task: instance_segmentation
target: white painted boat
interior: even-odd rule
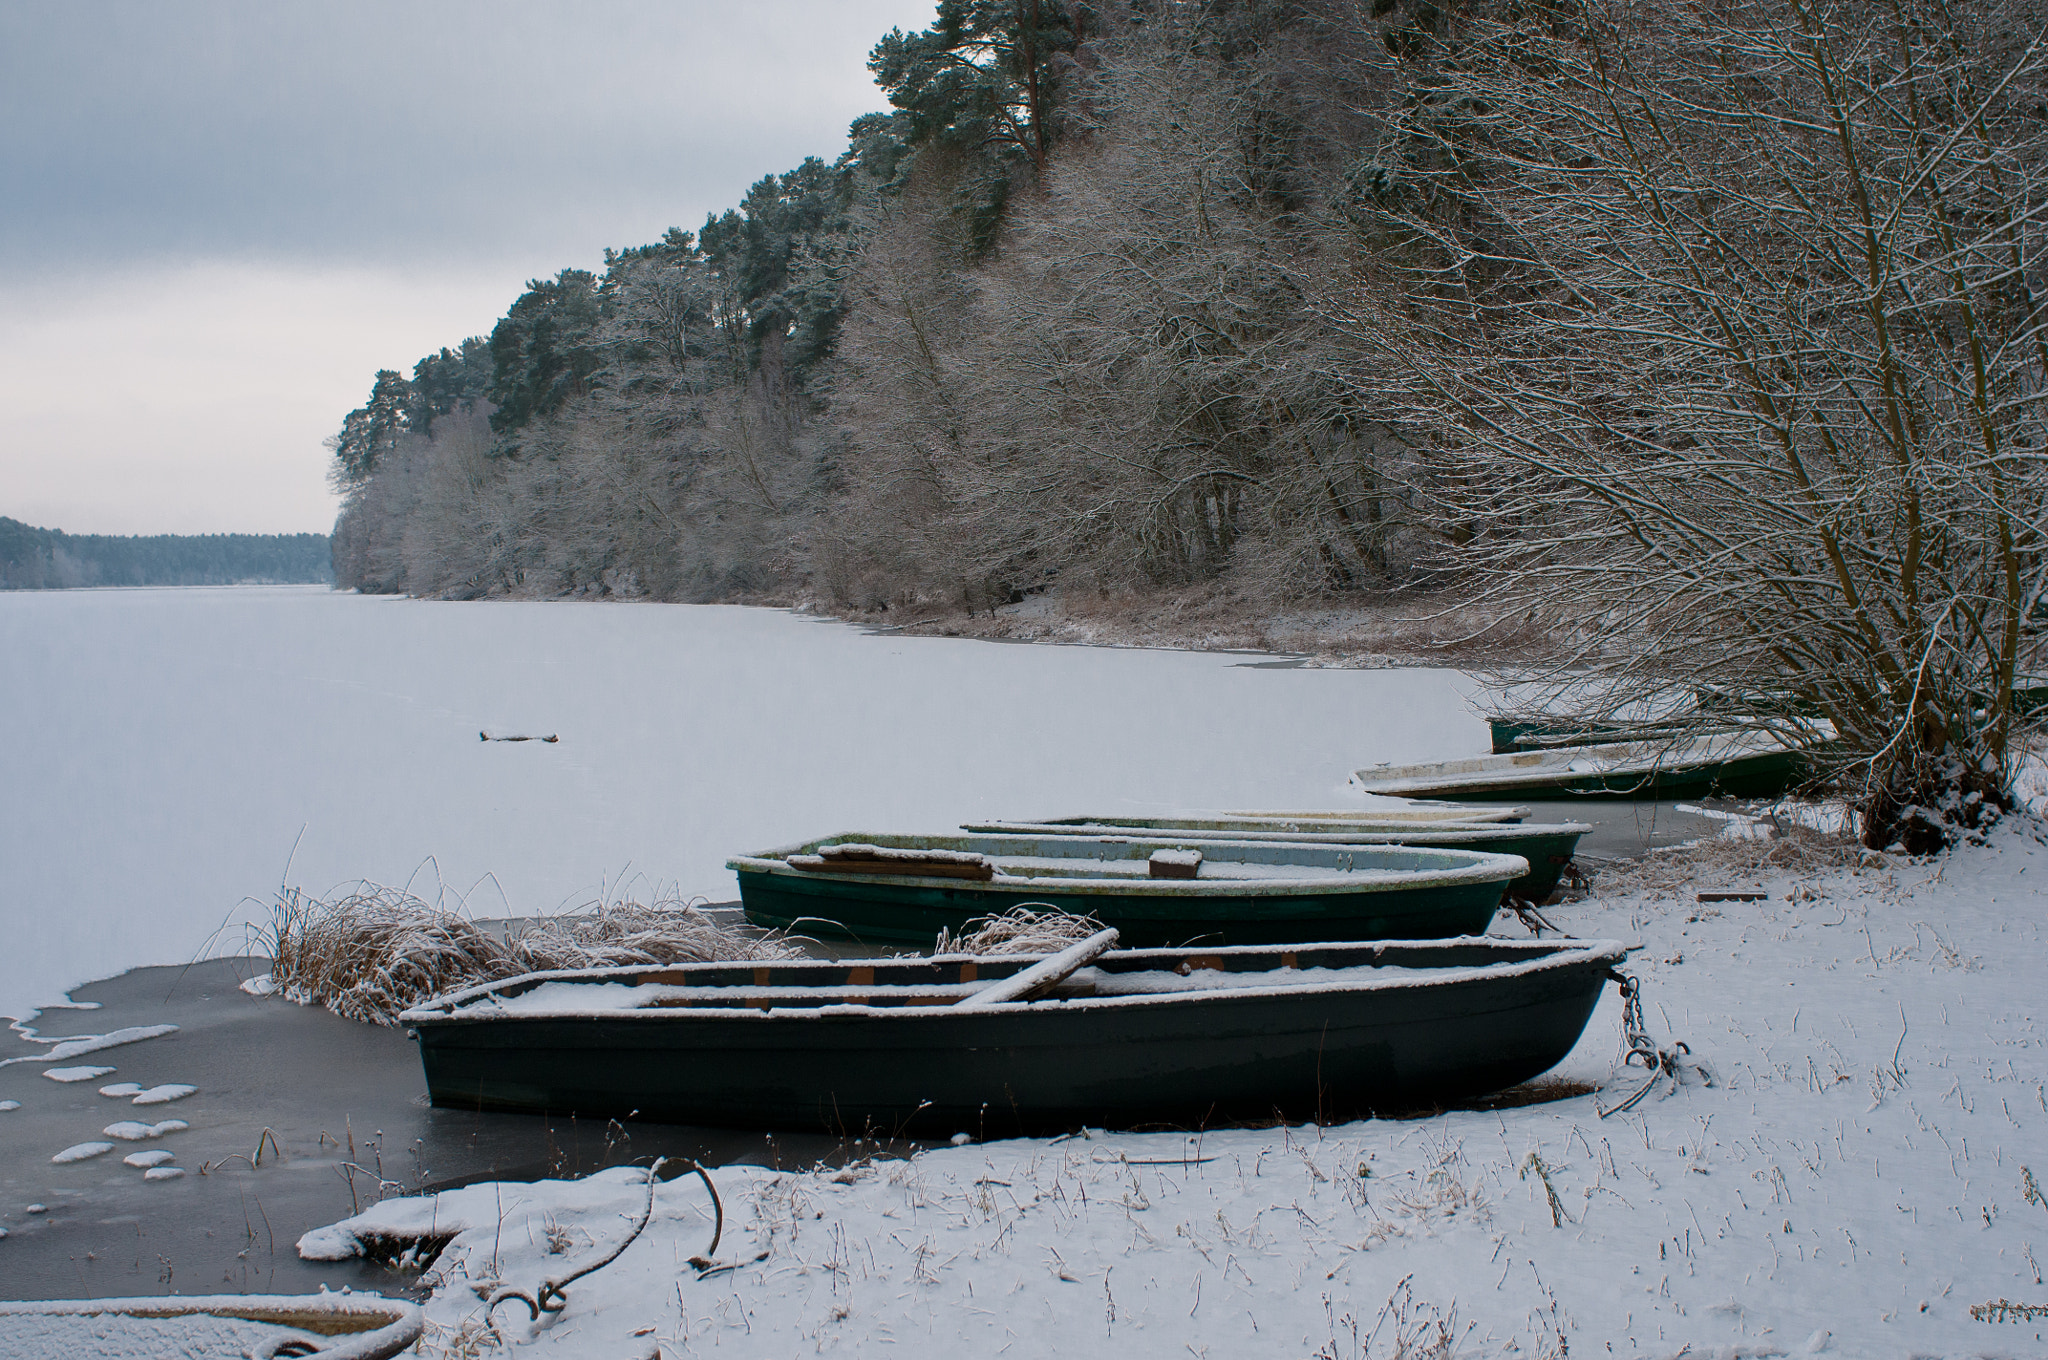
[[[1781,795],[1806,774],[1808,753],[1834,735],[1828,724],[1759,723],[1736,729],[1654,741],[1632,741],[1514,752],[1403,766],[1381,764],[1356,771],[1352,782],[1371,794],[1447,800],[1558,795],[1646,798],[1725,796],[1764,797]]]

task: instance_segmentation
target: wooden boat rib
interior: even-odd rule
[[[1356,770],[1353,780],[1367,793],[1449,800],[1562,793],[1596,797],[1776,796],[1802,777],[1809,749],[1833,737],[1825,725],[1754,724],[1739,730],[1708,733],[1681,739],[1558,747],[1404,766],[1382,765]]]
[[[1247,944],[1343,939],[1420,938],[1482,933],[1490,922],[1506,884],[1530,871],[1521,856],[1399,846],[1308,845],[1295,842],[1205,840],[1197,878],[1153,877],[1153,853],[1185,847],[1172,838],[1071,836],[912,836],[850,833],[731,859],[747,920],[756,924],[866,940],[929,943],[941,928],[959,932],[969,921],[1028,904],[1093,917],[1120,930],[1130,945]],[[993,870],[986,881],[917,874],[838,870],[818,850],[837,842],[985,856]]]
[[[1542,902],[1555,890],[1580,838],[1594,830],[1589,824],[1457,823],[1417,822],[1406,828],[1377,819],[1349,821],[1333,817],[1313,819],[1213,814],[1199,817],[1143,817],[1122,822],[1084,817],[1062,818],[1040,823],[1008,822],[966,823],[962,830],[979,834],[1014,835],[1074,834],[1159,838],[1188,837],[1182,844],[1197,848],[1207,838],[1323,845],[1402,845],[1518,855],[1528,862],[1530,871],[1508,883],[1506,896]]]
[[[1451,940],[1108,952],[1040,1000],[961,1008],[958,998],[1038,964],[1036,956],[971,956],[598,969],[535,974],[442,996],[400,1017],[418,1038],[431,1099],[443,1106],[644,1117],[715,1125],[901,1136],[996,1135],[1086,1124],[1115,1125],[1286,1115],[1339,1119],[1504,1088],[1547,1071],[1575,1045],[1624,947],[1616,941]]]

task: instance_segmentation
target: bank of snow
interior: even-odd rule
[[[716,1171],[727,1217],[716,1270],[703,1276],[687,1262],[710,1245],[710,1202],[694,1176],[659,1186],[651,1225],[615,1263],[567,1286],[567,1309],[536,1328],[518,1299],[500,1303],[493,1320],[520,1352],[574,1357],[855,1351],[896,1342],[926,1354],[1369,1355],[2005,1356],[2042,1355],[2048,1322],[1973,1319],[1972,1305],[2048,1305],[2039,1263],[2048,1250],[2048,1047],[2042,1017],[2045,849],[2012,833],[1939,863],[1695,887],[1761,886],[1761,903],[1619,896],[1558,909],[1576,934],[1636,940],[1651,1030],[1684,1041],[1713,1072],[1603,1121],[1594,1108],[1638,1079],[1619,1059],[1618,1006],[1611,991],[1563,1075],[1612,1083],[1606,1097],[1339,1127],[1082,1136],[958,1147],[836,1172]],[[502,1284],[527,1291],[616,1245],[646,1203],[641,1173],[623,1168],[577,1183],[483,1185],[385,1204],[306,1239],[315,1254],[455,1235],[435,1265],[428,1355],[486,1338],[485,1295]]]

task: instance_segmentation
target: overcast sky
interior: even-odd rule
[[[527,279],[572,265],[599,268],[604,247],[640,244],[733,205],[756,178],[843,151],[849,121],[886,103],[865,69],[866,52],[889,28],[928,26],[933,0],[408,0],[0,1],[0,515],[79,533],[327,531],[334,517],[321,442],[367,394],[373,374],[490,328]]]

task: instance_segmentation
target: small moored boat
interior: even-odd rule
[[[1639,798],[1705,797],[1717,794],[1738,797],[1777,797],[1805,775],[1809,750],[1833,735],[1824,725],[1756,724],[1739,729],[1656,740],[1560,746],[1405,766],[1379,765],[1355,771],[1354,780],[1367,793],[1446,800],[1534,797],[1550,794]]]
[[[1546,1072],[1574,1047],[1625,948],[1616,941],[1470,939],[1103,953],[1040,999],[961,1005],[986,987],[1012,987],[1057,961],[1011,955],[615,968],[527,975],[442,996],[400,1017],[418,1039],[431,1098],[437,1106],[643,1117],[712,1125],[917,1137],[994,1136],[1053,1128],[1282,1116],[1341,1119],[1499,1090]]]
[[[385,1360],[411,1347],[421,1337],[425,1319],[418,1305],[402,1299],[345,1292],[303,1296],[236,1295],[131,1297],[88,1300],[0,1302],[0,1354],[28,1356],[161,1355],[203,1360],[237,1360],[251,1356],[306,1356],[324,1360]]]
[[[1002,836],[915,836],[850,833],[731,859],[746,917],[756,925],[875,941],[930,943],[941,928],[958,932],[968,921],[1027,904],[1047,905],[1115,927],[1131,945],[1244,944],[1476,935],[1487,929],[1507,884],[1530,871],[1522,857],[1447,849],[1231,840],[1204,841],[1194,870],[1172,858],[1187,842],[1171,838],[1056,835]]]
[[[1202,838],[1287,842],[1301,844],[1439,847],[1520,856],[1529,863],[1529,871],[1506,885],[1507,896],[1541,903],[1555,891],[1580,837],[1594,830],[1589,824],[1462,823],[1433,821],[1402,824],[1381,819],[1320,814],[1297,816],[1274,814],[1233,815],[1220,813],[1164,817],[1067,817],[1035,822],[966,823],[962,829],[972,833],[1014,835],[1077,834],[1157,838],[1188,837],[1190,845]]]
[[[1394,830],[1440,824],[1457,827],[1478,823],[1517,823],[1526,820],[1530,810],[1520,806],[1480,806],[1413,800],[1408,806],[1390,803],[1377,806],[1334,809],[1192,811],[1163,814],[1176,817],[1216,817],[1261,824],[1275,823],[1307,827],[1332,820],[1350,824],[1380,823]],[[1112,820],[1107,817],[1090,817],[1085,820]]]

